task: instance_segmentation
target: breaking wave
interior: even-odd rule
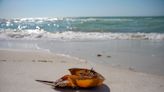
[[[7,29],[9,30],[0,30],[0,39],[13,39],[11,40],[18,39],[35,40],[43,39],[48,40],[107,40],[116,39],[133,40],[137,39],[142,40],[164,40],[164,34],[162,33],[131,33],[120,33],[104,32],[76,32],[72,31],[56,32],[48,32],[41,29],[32,29],[17,31],[19,30],[13,30]]]

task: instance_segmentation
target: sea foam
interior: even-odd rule
[[[9,29],[5,30],[1,30],[0,33],[0,39],[27,39],[25,40],[31,39],[29,40],[34,39],[34,40],[38,39],[55,40],[110,40],[114,39],[133,40],[164,40],[164,34],[156,33],[113,33],[109,32],[105,33],[97,32],[75,32],[71,31],[59,32],[49,32],[42,30],[44,29],[39,29],[39,27],[36,27],[36,29],[20,30],[11,30]]]

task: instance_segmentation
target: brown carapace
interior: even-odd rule
[[[50,85],[54,87],[64,87],[79,88],[87,88],[99,86],[103,84],[103,82],[105,79],[102,75],[96,72],[92,69],[75,68],[74,68],[73,68],[69,69],[69,70],[71,74],[72,75],[66,75],[62,77],[56,81],[55,82],[51,81],[37,80],[36,81],[44,83]]]

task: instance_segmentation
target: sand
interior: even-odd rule
[[[0,52],[0,92],[164,92],[164,76],[143,73],[141,72],[137,72],[130,70],[120,69],[109,66],[109,67],[99,64],[80,59],[79,58],[56,54],[44,51],[32,50],[31,51],[27,50],[27,51],[7,49],[1,49]],[[103,75],[105,78],[104,84],[102,86],[90,89],[53,89],[53,88],[49,86],[35,81],[36,79],[47,80],[56,80],[62,76],[69,73],[67,69],[75,67],[88,68],[92,68]]]

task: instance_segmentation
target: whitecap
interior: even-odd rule
[[[40,30],[40,27],[38,26],[36,26],[36,29]]]
[[[22,29],[21,26],[22,25],[18,25],[17,29],[20,30]]]
[[[57,21],[59,19],[57,18],[49,18],[46,20],[51,21]]]
[[[46,24],[49,26],[50,26],[50,24]]]
[[[8,20],[6,23],[6,26],[10,26],[11,24]]]

